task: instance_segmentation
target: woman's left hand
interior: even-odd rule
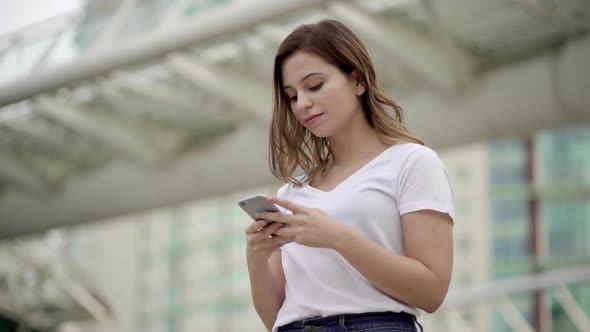
[[[279,222],[286,225],[274,233],[277,235],[294,238],[294,242],[305,246],[323,248],[334,248],[336,244],[351,228],[334,220],[318,208],[308,208],[286,200],[277,198],[268,198],[270,202],[289,210],[293,213],[292,215],[276,212],[261,212],[256,214],[257,218]]]

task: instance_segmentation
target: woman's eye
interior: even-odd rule
[[[297,96],[291,96],[293,97],[289,97],[289,101],[292,103],[297,101]]]
[[[318,91],[323,85],[323,83],[319,83],[321,84],[318,84],[309,88],[312,91]]]

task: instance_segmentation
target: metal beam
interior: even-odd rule
[[[53,37],[48,46],[44,50],[35,63],[30,71],[31,74],[37,73],[45,68],[47,61],[61,40],[65,33],[65,31],[61,31]]]
[[[42,142],[49,145],[57,147],[62,145],[65,142],[61,142],[54,136],[57,136],[45,125],[41,125],[37,122],[38,118],[28,118],[27,120],[18,123],[9,121],[0,122],[0,130],[11,133],[18,137],[22,137],[28,140],[33,140],[37,142]]]
[[[257,123],[264,125],[268,125],[272,113],[271,98],[269,91],[252,80],[248,80],[237,74],[214,69],[210,66],[202,64],[184,55],[178,54],[173,54],[169,59],[170,68],[174,70],[177,74],[183,76],[199,87],[205,90],[209,93],[231,104],[238,109],[243,109]]]
[[[134,116],[139,114],[140,119],[144,115],[147,117],[154,118],[158,121],[169,121],[170,114],[168,110],[165,112],[161,111],[166,108],[162,103],[156,102],[154,104],[153,100],[145,100],[142,95],[138,95],[137,97],[131,96],[130,93],[123,93],[124,88],[119,86],[117,82],[103,82],[99,84],[98,93],[106,107],[122,114]]]
[[[104,30],[100,32],[98,37],[96,41],[92,44],[92,49],[98,49],[103,48],[105,44],[113,42],[113,40],[117,38],[116,35],[121,27],[121,26],[125,21],[134,8],[137,0],[123,0],[112,17],[111,17]]]
[[[17,48],[23,45],[27,45],[37,41],[46,39],[50,36],[64,31],[73,26],[81,20],[84,14],[80,7],[66,12],[58,14],[54,16],[27,26],[17,31],[8,34],[0,35],[0,53],[12,48]]]
[[[48,261],[42,261],[28,253],[26,253],[22,250],[13,249],[12,253],[18,261],[23,262],[33,267],[37,270],[46,272],[48,277],[55,282],[56,286],[62,289],[65,293],[68,296],[84,309],[89,314],[100,323],[106,323],[112,317],[110,308],[103,303],[82,284],[71,276],[71,271],[59,259],[52,251],[50,247],[47,247],[48,257]],[[34,321],[30,314],[26,316],[30,321]],[[48,318],[55,318],[48,315]]]
[[[199,94],[184,92],[166,85],[142,82],[140,77],[128,77],[124,80],[120,80],[118,76],[117,79],[101,83],[99,92],[108,104],[115,110],[128,113],[131,108],[134,112],[147,114],[153,118],[176,127],[200,131],[213,128],[228,128],[246,117],[240,112],[230,113],[219,110],[214,104],[216,100],[196,98]],[[129,91],[133,96],[123,93],[121,91]]]
[[[120,68],[147,62],[167,54],[228,33],[242,31],[260,23],[278,16],[291,14],[295,11],[314,6],[322,5],[320,0],[261,0],[254,3],[247,1],[233,1],[219,8],[214,8],[191,20],[186,20],[185,24],[157,31],[135,41],[121,45],[113,49],[102,49],[90,52],[83,57],[76,61],[35,75],[0,86],[0,107],[20,101],[41,93],[52,92],[63,87],[70,87],[82,81],[97,77]]]
[[[84,136],[88,136],[112,150],[117,152],[143,164],[155,164],[162,161],[162,151],[145,143],[147,136],[137,132],[130,130],[129,126],[122,125],[118,119],[103,116],[101,117],[94,115],[87,110],[83,112],[79,107],[58,102],[53,99],[46,97],[39,97],[33,107],[41,110],[43,114],[71,128]]]
[[[0,123],[0,129],[15,136],[20,140],[25,140],[27,149],[31,146],[30,156],[28,153],[27,158],[32,158],[32,165],[38,165],[37,161],[46,154],[51,157],[68,164],[73,161],[77,164],[82,164],[87,165],[104,159],[100,152],[94,148],[90,152],[93,141],[86,141],[82,144],[79,139],[73,146],[69,139],[63,135],[61,131],[67,129],[48,125],[43,121],[42,117],[33,117],[22,123],[7,121]],[[52,184],[56,179],[50,176]],[[47,166],[46,161],[40,165]],[[41,154],[37,152],[41,151],[45,152]],[[47,172],[42,173],[47,175]]]
[[[0,151],[0,178],[3,178],[6,182],[11,183],[24,190],[32,193],[36,195],[47,195],[55,190],[54,186],[41,176],[32,172],[29,167],[25,165],[13,155],[2,151]]]
[[[63,290],[82,307],[95,319],[100,323],[105,324],[111,317],[109,309],[81,284],[66,274],[57,272],[52,269],[52,275],[54,279]]]
[[[448,61],[452,65],[454,72],[454,76],[457,81],[457,85],[462,88],[468,86],[473,80],[472,70],[475,64],[475,59],[462,50],[457,46],[445,25],[437,7],[441,3],[433,0],[422,0],[422,4],[430,19],[431,30],[432,30],[439,40],[440,45],[446,53]]]
[[[473,332],[473,330],[468,323],[457,310],[453,309],[449,309],[444,312],[445,320],[446,321],[450,331]]]
[[[583,29],[588,32],[590,32],[590,21],[587,16],[585,21],[584,18],[569,12],[562,7],[564,6],[557,1],[553,1],[554,7],[550,8],[546,3],[546,1],[532,0],[504,0],[510,2],[511,2],[524,8],[534,13],[542,15],[548,17],[552,17],[560,19],[568,23]]]
[[[556,299],[558,300],[562,307],[573,323],[580,332],[585,331],[590,331],[590,320],[586,315],[584,311],[578,304],[576,300],[566,286],[556,288],[555,293]]]
[[[512,329],[513,331],[524,332],[534,332],[534,330],[513,302],[505,295],[495,306],[502,315],[506,322]]]
[[[154,83],[141,76],[125,73],[117,73],[112,76],[113,80],[108,83],[103,84],[101,87],[111,94],[122,89],[130,91],[139,96],[150,100],[167,107],[165,112],[181,113],[184,112],[195,112],[195,106],[200,102],[195,98],[188,99],[182,98],[187,95],[176,89],[161,83]]]
[[[183,12],[187,7],[193,0],[175,0],[170,6],[165,13],[159,23],[159,29],[167,28],[175,23],[173,21],[182,20],[182,16]]]
[[[572,268],[562,269],[516,277],[508,279],[493,282],[488,285],[463,289],[450,292],[445,302],[445,306],[452,307],[468,307],[475,304],[485,302],[490,302],[501,299],[506,296],[526,293],[567,284],[585,281],[590,281],[590,266],[580,266]]]
[[[23,329],[26,327],[45,328],[49,328],[54,326],[53,320],[55,316],[43,311],[43,302],[39,292],[34,292],[35,299],[28,298],[24,298],[31,294],[31,288],[41,289],[50,279],[45,269],[35,269],[38,275],[37,279],[23,281],[21,277],[25,269],[30,271],[32,268],[26,261],[22,260],[15,254],[18,250],[18,245],[20,241],[11,241],[3,251],[2,259],[10,261],[13,269],[8,275],[4,275],[7,287],[0,290],[0,311],[5,315],[11,319],[18,322]],[[28,294],[22,294],[29,290]]]
[[[269,40],[274,43],[279,44],[289,33],[289,31],[278,26],[273,24],[263,23],[256,27],[255,31],[265,38]]]
[[[264,81],[268,82],[272,81],[272,71],[269,61],[274,58],[274,53],[277,46],[261,36],[254,36],[244,39],[241,43],[241,45],[244,50],[244,54],[242,57],[244,64],[249,68],[252,73],[252,76],[258,81]]]
[[[391,20],[386,23],[363,12],[361,8],[340,2],[333,2],[326,6],[330,13],[346,24],[361,37],[377,49],[396,58],[399,62],[421,77],[440,91],[455,93],[460,84],[456,77],[456,73],[451,65],[447,52],[433,40],[429,40],[426,36],[410,29],[402,23]]]

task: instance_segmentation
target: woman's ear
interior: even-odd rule
[[[352,74],[352,78],[355,84],[355,92],[357,96],[361,96],[366,90],[366,88],[364,84],[361,80],[358,79],[358,76],[355,71]]]
[[[360,82],[356,82],[356,92],[357,96],[359,96],[363,95],[366,90],[365,86],[364,84]]]

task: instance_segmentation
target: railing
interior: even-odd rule
[[[518,307],[515,299],[536,292],[541,292],[545,297],[552,291],[556,300],[577,330],[581,332],[590,331],[590,319],[577,301],[568,287],[574,285],[590,284],[590,265],[583,265],[578,267],[565,268],[490,282],[489,284],[468,288],[461,288],[450,292],[443,306],[435,315],[424,318],[425,325],[437,331],[479,331],[483,328],[474,326],[481,322],[465,318],[465,313],[481,309],[489,318],[488,322],[491,323],[493,318],[491,314],[497,311],[511,330],[519,332],[531,332],[536,330]],[[551,313],[547,312],[543,330],[552,331],[551,323],[552,319]],[[494,330],[491,326],[487,326],[490,331]]]

